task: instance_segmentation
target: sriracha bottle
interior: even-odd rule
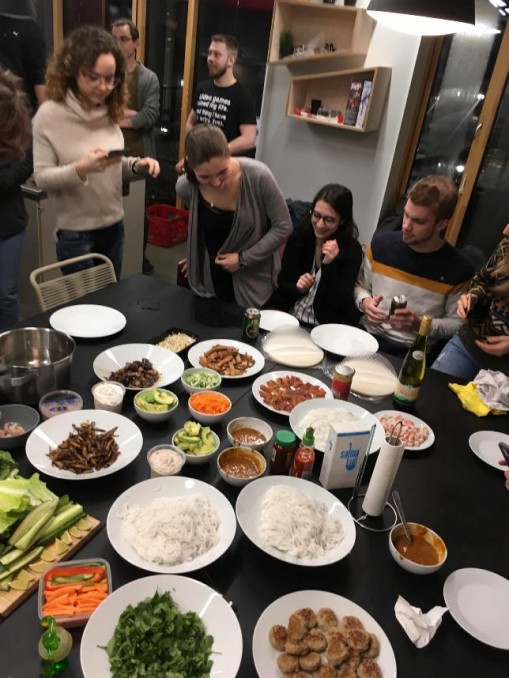
[[[290,475],[296,477],[308,480],[311,478],[313,468],[315,460],[314,441],[314,429],[310,427],[306,429],[306,430],[301,443],[295,454]]]

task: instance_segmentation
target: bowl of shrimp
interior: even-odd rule
[[[40,415],[34,408],[20,404],[12,404],[8,405],[0,405],[0,449],[7,450],[15,449],[24,446],[31,432],[38,426],[40,419]]]

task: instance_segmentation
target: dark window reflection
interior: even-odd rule
[[[119,18],[131,18],[132,14],[132,0],[63,0],[63,22],[64,36],[78,26],[88,24],[93,24],[102,26],[109,29],[113,21]]]

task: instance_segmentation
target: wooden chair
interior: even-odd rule
[[[117,281],[113,265],[110,259],[103,255],[95,253],[83,255],[35,269],[30,275],[30,281],[35,290],[40,308],[44,311],[66,304],[87,294],[101,289],[112,283],[116,283]],[[43,280],[45,274],[52,271],[58,271],[61,267],[91,259],[103,262],[68,275],[59,275],[49,280]]]

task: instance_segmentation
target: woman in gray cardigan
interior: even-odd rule
[[[260,308],[270,297],[276,286],[280,265],[279,247],[287,241],[292,229],[290,216],[283,196],[270,170],[262,163],[252,159],[230,157],[227,139],[218,127],[207,124],[194,126],[186,138],[185,176],[179,178],[176,189],[178,194],[189,206],[189,229],[187,245],[187,259],[180,262],[193,291],[203,297],[215,297],[234,302],[243,307],[254,306]]]

